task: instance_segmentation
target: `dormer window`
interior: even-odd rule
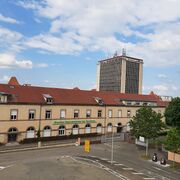
[[[52,96],[51,96],[48,94],[43,94],[43,96],[45,100],[46,103],[48,104],[52,104],[53,103],[53,99]]]
[[[100,105],[104,105],[103,99],[98,97],[95,97],[96,102]]]
[[[5,92],[0,92],[0,103],[7,103],[8,99],[9,96],[10,98],[11,94],[3,93]]]

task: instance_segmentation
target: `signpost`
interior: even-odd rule
[[[85,140],[85,143],[84,148],[85,152],[90,152],[90,140]]]

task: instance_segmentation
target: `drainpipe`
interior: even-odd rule
[[[39,134],[38,135],[39,137],[38,138],[42,137],[41,136],[41,119],[42,115],[41,117],[42,111],[42,104],[40,104],[40,108],[39,119],[38,132]],[[41,147],[41,143],[40,139],[38,139],[38,147]]]

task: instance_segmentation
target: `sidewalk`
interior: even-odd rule
[[[75,139],[69,140],[63,140],[62,142],[62,140],[43,142],[41,143],[41,147],[38,147],[38,143],[23,144],[13,143],[0,146],[0,153],[16,152],[18,151],[35,150],[39,149],[54,148],[60,147],[71,146],[75,145],[76,140]]]

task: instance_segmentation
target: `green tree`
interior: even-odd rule
[[[160,113],[156,113],[156,112],[151,109],[153,108],[147,107],[143,107],[139,109],[134,117],[130,120],[131,134],[135,136],[136,138],[143,137],[148,141],[148,139],[153,139],[155,140],[160,134],[165,126],[165,125],[162,121],[162,116]],[[146,155],[148,155],[148,146],[146,150]]]
[[[180,130],[180,98],[178,97],[176,98],[174,98],[170,103],[166,109],[165,112],[166,124],[171,126],[179,128],[177,129]]]
[[[167,137],[165,141],[165,148],[170,151],[174,153],[179,153],[180,153],[180,131],[179,131],[175,128],[173,128],[168,132]],[[175,159],[175,154],[174,155],[173,163],[173,167],[174,167]]]

